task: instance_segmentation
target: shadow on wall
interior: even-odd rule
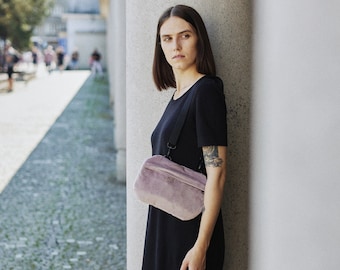
[[[247,0],[243,3],[226,9],[222,12],[228,12],[222,17],[227,19],[220,26],[223,32],[221,35],[226,37],[227,42],[224,42],[223,47],[217,51],[216,57],[219,74],[224,81],[228,113],[228,164],[227,179],[222,210],[224,219],[226,250],[224,270],[248,270],[249,224],[249,205],[250,183],[250,115],[251,93],[251,69],[252,63],[251,46],[252,18],[251,5]],[[228,27],[224,27],[227,23]]]

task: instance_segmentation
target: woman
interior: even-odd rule
[[[187,6],[180,5],[169,8],[160,18],[158,23],[153,70],[154,81],[159,91],[170,87],[177,88],[152,136],[152,145],[153,155],[159,154],[164,156],[167,152],[167,142],[181,108],[188,96],[188,92],[195,91],[193,99],[176,147],[171,153],[172,161],[196,170],[202,155],[204,159],[207,181],[204,197],[204,210],[200,215],[189,221],[182,221],[163,211],[150,205],[149,210],[142,270],[218,270],[223,268],[224,252],[224,240],[222,216],[220,210],[226,174],[226,147],[227,143],[226,114],[225,100],[223,92],[223,83],[215,74],[215,65],[206,29],[200,16],[195,10]]]

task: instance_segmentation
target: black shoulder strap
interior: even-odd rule
[[[175,124],[175,126],[171,134],[169,139],[168,146],[169,148],[174,149],[176,148],[177,141],[178,139],[183,126],[193,97],[195,91],[193,90],[195,89],[191,89],[189,95],[186,100],[182,108]]]
[[[190,90],[189,95],[184,103],[179,115],[175,124],[175,126],[169,138],[168,145],[167,143],[168,151],[166,157],[170,159],[171,159],[170,154],[171,149],[176,149],[176,145],[181,131],[183,127],[187,114],[189,110],[192,99],[196,92],[196,89],[202,79],[201,77],[193,86]]]

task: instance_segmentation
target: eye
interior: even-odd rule
[[[164,36],[166,37],[163,37],[162,41],[164,42],[168,42],[172,40],[173,39],[169,36]]]
[[[186,33],[187,34],[183,34],[182,37],[181,35],[182,39],[186,39],[190,38],[190,34]]]

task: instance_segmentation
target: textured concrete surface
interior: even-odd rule
[[[80,89],[72,93],[76,95],[60,116],[54,115],[57,119],[51,127],[41,141],[37,138],[38,143],[21,167],[16,172],[8,185],[0,195],[0,269],[30,270],[37,269],[49,270],[54,269],[104,269],[126,269],[126,221],[125,186],[115,180],[115,170],[112,122],[113,117],[109,102],[108,82],[105,78],[98,79],[90,77]],[[40,93],[39,97],[45,107],[36,115],[32,114],[35,108],[19,107],[21,116],[29,115],[29,119],[10,123],[6,127],[1,123],[1,134],[6,128],[21,129],[16,126],[30,125],[40,121],[38,117],[42,117],[42,125],[50,126],[45,121],[43,115],[48,112],[60,95],[66,95],[67,89],[61,89],[59,95]],[[74,72],[52,75],[61,77],[55,81],[52,77],[43,80],[34,80],[37,86],[41,83],[45,91],[51,90],[54,84],[69,85],[80,74]],[[36,130],[27,128],[27,140]],[[19,93],[5,94],[15,98],[19,99]],[[20,153],[20,147],[12,150]],[[1,95],[0,100],[10,97]],[[34,96],[34,88],[30,93]],[[26,102],[20,101],[23,106]]]

